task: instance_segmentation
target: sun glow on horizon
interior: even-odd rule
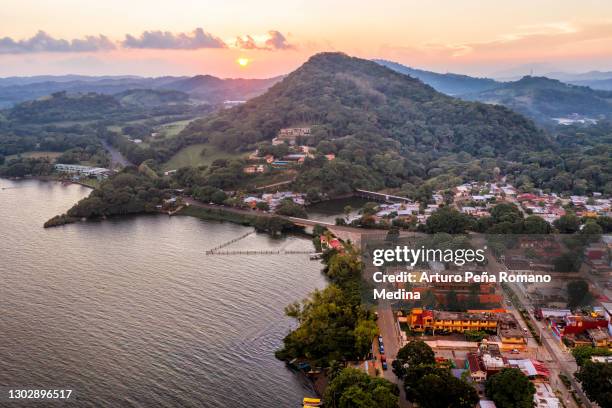
[[[250,64],[251,60],[249,58],[243,57],[241,57],[236,60],[237,64],[241,67],[246,67]]]

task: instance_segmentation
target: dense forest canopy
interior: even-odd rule
[[[460,152],[497,155],[519,148],[540,148],[546,146],[547,140],[531,122],[503,107],[465,102],[439,93],[415,79],[395,72],[371,61],[355,58],[339,53],[322,53],[315,56],[264,94],[236,108],[223,111],[213,117],[194,122],[184,133],[183,137],[197,137],[206,138],[227,149],[249,149],[258,141],[272,139],[281,127],[305,125],[318,125],[316,136],[325,139],[352,137],[368,141],[372,138],[383,139],[389,138],[400,143],[403,149],[421,151]]]
[[[597,119],[605,118],[612,119],[612,91],[594,90],[588,87],[567,84],[557,80],[544,77],[526,76],[516,82],[501,83],[499,87],[465,95],[463,97],[467,99],[496,104],[500,104],[543,123],[549,122],[554,118],[562,118],[577,114]]]
[[[539,188],[560,192],[581,194],[594,191],[612,191],[609,180],[607,143],[600,134],[596,152],[592,141],[585,141],[577,148],[569,142],[571,132],[584,134],[583,140],[591,140],[589,127],[560,127],[549,133],[539,129],[531,121],[503,107],[462,101],[439,93],[418,80],[391,70],[372,62],[336,53],[322,53],[314,56],[306,63],[264,94],[242,105],[193,122],[179,136],[177,146],[201,142],[210,142],[226,150],[248,150],[268,145],[282,127],[311,126],[312,135],[307,142],[315,147],[319,153],[334,153],[337,159],[329,162],[319,156],[305,162],[296,181],[297,188],[303,190],[314,189],[333,194],[343,194],[355,188],[380,189],[390,187],[414,198],[429,195],[433,189],[450,187],[469,180],[489,180],[497,168],[526,191]],[[604,121],[594,132],[609,135],[610,125]],[[558,140],[549,135],[559,133]],[[588,153],[596,153],[587,159]]]

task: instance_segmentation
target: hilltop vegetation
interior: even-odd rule
[[[442,74],[438,73],[409,67],[392,61],[382,60],[374,60],[375,62],[400,73],[416,78],[440,92],[451,95],[459,95],[483,91],[496,88],[502,84],[490,78],[480,78],[464,75],[449,73]]]
[[[0,108],[7,108],[24,101],[40,98],[57,92],[80,93],[94,93],[112,95],[135,89],[180,91],[201,102],[217,104],[227,100],[245,100],[262,93],[281,78],[265,79],[222,79],[207,75],[200,75],[193,77],[167,77],[147,78],[132,76],[112,76],[96,77],[69,75],[67,76],[39,76],[23,78],[0,78]]]
[[[535,77],[527,76],[517,81],[502,84],[496,88],[461,96],[467,99],[506,106],[513,110],[543,122],[548,121],[552,118],[566,117],[575,114],[596,118],[604,117],[612,118],[612,92],[592,89],[587,87],[567,84],[556,80],[543,77]]]
[[[189,97],[186,93],[172,90],[133,89],[113,95],[122,105],[132,105],[144,107],[148,107],[161,106],[169,104],[184,104],[189,102]]]
[[[280,77],[276,77],[267,79],[223,79],[208,75],[198,75],[190,78],[179,79],[173,82],[164,85],[163,89],[171,89],[187,93],[194,98],[200,100],[210,103],[219,103],[228,100],[246,100],[264,93],[268,88],[281,79]]]
[[[490,104],[502,105],[527,116],[542,124],[552,124],[551,119],[567,117],[574,114],[596,118],[604,117],[612,118],[612,92],[603,85],[596,87],[589,87],[592,82],[587,81],[583,83],[579,81],[565,83],[558,80],[545,77],[538,77],[526,76],[517,81],[509,82],[499,82],[489,78],[479,78],[449,73],[443,74],[411,68],[398,63],[382,60],[376,60],[376,62],[397,72],[417,78],[441,92],[459,97],[466,100],[478,101]]]
[[[46,123],[66,121],[100,119],[107,115],[114,113],[120,109],[121,105],[113,96],[90,93],[92,94],[87,94],[69,95],[65,92],[58,92],[42,99],[25,102],[17,105],[10,110],[6,116],[8,120],[26,124]]]
[[[442,175],[445,171],[430,172],[429,164],[463,153],[462,162],[468,164],[478,158],[519,157],[523,151],[538,151],[549,145],[550,141],[533,123],[503,107],[462,101],[442,94],[414,79],[390,70],[375,63],[337,53],[323,53],[315,56],[264,94],[242,105],[193,122],[177,136],[187,144],[209,142],[227,151],[244,151],[253,149],[260,143],[270,141],[282,127],[305,125],[312,126],[312,137],[309,141],[321,153],[336,153],[338,159],[328,163],[320,159],[305,163],[296,183],[301,188],[317,188],[329,193],[344,193],[355,187],[375,188],[400,187],[407,182],[416,185],[426,179]]]
[[[194,122],[183,132],[185,137],[209,138],[212,142],[229,150],[252,148],[257,142],[272,139],[281,127],[303,124],[318,125],[315,137],[322,140],[344,137],[350,137],[374,144],[385,139],[397,141],[407,150],[426,151],[484,153],[500,154],[518,147],[538,148],[546,144],[532,123],[502,107],[460,101],[437,92],[419,81],[394,72],[373,62],[351,57],[338,53],[316,54],[306,63],[262,95],[241,106],[221,112],[210,118]]]

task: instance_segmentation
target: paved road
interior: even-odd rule
[[[119,167],[125,167],[133,164],[122,155],[119,151],[104,140],[101,140],[101,143],[106,150],[108,151],[111,156],[111,169],[116,169]]]
[[[542,322],[536,320],[532,313],[533,308],[530,302],[516,284],[509,284],[516,294],[522,304],[528,312],[532,324],[539,329],[543,347],[552,359],[553,364],[549,361],[547,365],[554,369],[552,377],[559,372],[564,373],[570,380],[573,388],[582,401],[582,406],[589,408],[594,408],[593,405],[583,393],[579,383],[575,379],[573,375],[577,371],[577,366],[571,354],[562,351],[557,340],[552,337],[552,335]],[[490,271],[497,274],[501,271],[507,271],[506,267],[497,261],[493,254],[488,249],[488,267]],[[565,395],[569,395],[562,384],[559,384],[558,378],[551,378],[552,384]],[[568,403],[566,397],[566,404],[572,407],[573,399]],[[522,318],[517,321],[522,323]]]
[[[536,320],[532,313],[532,309],[531,304],[517,285],[511,285],[519,298],[528,311],[531,321],[540,332],[543,345],[558,367],[560,372],[564,373],[570,380],[572,387],[576,392],[582,402],[581,406],[589,408],[594,408],[595,406],[586,396],[583,392],[580,383],[573,377],[578,368],[574,358],[570,353],[562,350],[558,340],[554,338],[552,334],[546,326],[544,322]],[[563,389],[559,387],[562,391]]]

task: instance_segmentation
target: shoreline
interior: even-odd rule
[[[90,189],[94,191],[96,187],[84,183],[79,181],[69,180],[64,180],[51,176],[27,176],[23,177],[0,177],[2,179],[13,181],[17,181],[34,180],[45,182],[57,182],[63,184],[69,185],[73,184],[82,186]]]

